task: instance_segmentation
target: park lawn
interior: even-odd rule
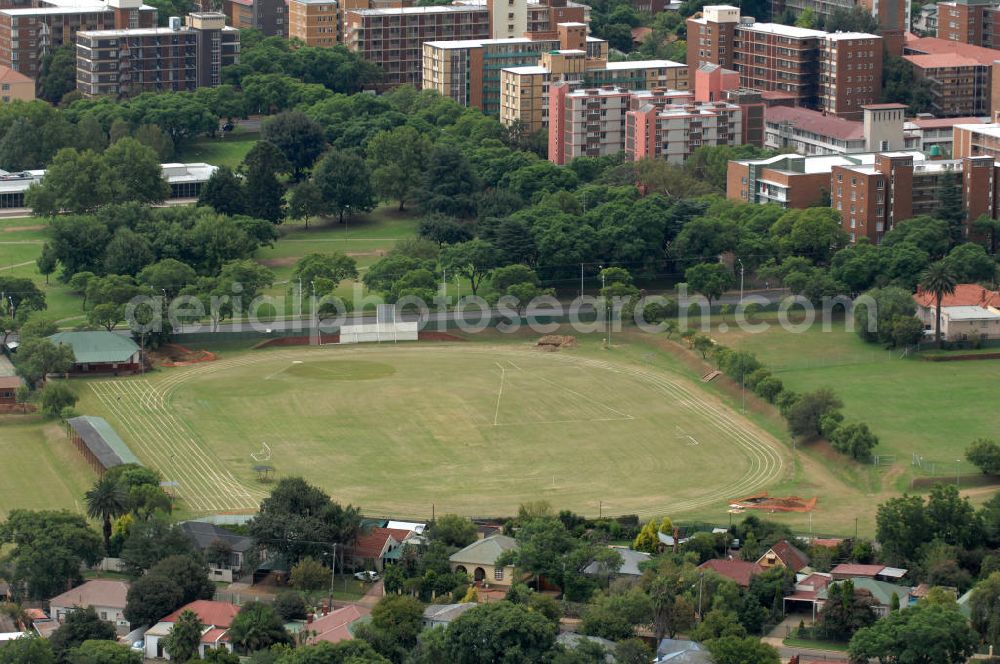
[[[45,421],[37,416],[0,416],[0,456],[3,460],[3,480],[0,484],[0,518],[13,509],[68,509],[75,512],[82,512],[83,495],[96,479],[96,475],[68,439],[61,425],[52,421]]]
[[[798,648],[818,650],[823,650],[839,652],[847,652],[849,646],[849,642],[829,641],[806,639],[792,637],[788,637],[783,640],[785,646],[791,648]]]
[[[204,163],[232,168],[236,168],[260,138],[259,133],[237,133],[230,135],[226,135],[214,138],[210,137],[203,137],[190,141],[181,147],[175,156],[176,161],[184,163]]]

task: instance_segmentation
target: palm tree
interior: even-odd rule
[[[110,542],[112,530],[112,519],[128,513],[129,509],[128,495],[116,478],[106,475],[97,480],[91,489],[86,492],[85,497],[88,518],[101,519],[103,523],[103,536],[106,549],[110,546]]]
[[[275,644],[283,643],[287,644],[291,643],[291,637],[285,629],[281,618],[271,606],[254,601],[244,605],[233,621],[229,631],[230,639],[238,646],[250,653],[269,648]]]
[[[935,339],[939,348],[943,348],[943,342],[941,338],[941,308],[943,297],[954,293],[957,285],[957,279],[951,265],[942,260],[930,265],[923,275],[921,281],[921,287],[926,291],[933,293],[935,297],[935,312],[936,318]]]

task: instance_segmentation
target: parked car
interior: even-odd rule
[[[380,579],[379,574],[375,571],[361,571],[354,574],[355,579],[365,582],[374,582]]]

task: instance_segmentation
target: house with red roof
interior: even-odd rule
[[[797,548],[786,540],[778,541],[762,555],[755,563],[766,569],[779,566],[787,568],[797,573],[809,564],[809,559],[808,555]]]
[[[232,647],[228,637],[228,630],[240,608],[231,603],[208,600],[197,600],[184,606],[163,618],[145,633],[145,657],[150,659],[155,658],[169,658],[164,649],[164,640],[181,614],[186,611],[193,611],[200,619],[203,629],[198,651],[199,656],[203,656],[206,648],[223,648],[232,652]]]
[[[941,334],[944,339],[950,341],[1000,338],[1000,292],[989,290],[977,284],[957,284],[954,293],[943,295],[941,302]],[[919,289],[913,297],[917,307],[917,315],[930,335],[936,328],[936,317],[937,303],[934,293]]]
[[[752,577],[763,572],[764,568],[755,562],[745,561],[737,559],[711,559],[699,565],[699,569],[710,570],[737,583],[740,587],[745,588],[749,587]]]
[[[322,642],[336,643],[341,641],[353,639],[353,630],[356,625],[366,620],[371,613],[368,609],[356,604],[349,604],[315,620],[304,627],[310,633],[307,641],[310,645]]]
[[[353,543],[345,548],[345,565],[354,569],[382,571],[387,557],[400,548],[415,535],[414,531],[381,527],[373,527],[367,532],[360,534]]]

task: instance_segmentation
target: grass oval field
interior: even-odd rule
[[[91,383],[101,409],[142,459],[179,483],[178,490],[192,511],[250,509],[268,487],[257,483],[252,469],[265,455],[279,476],[300,475],[328,490],[336,499],[360,505],[369,513],[427,517],[432,509],[475,515],[512,514],[522,501],[545,499],[561,508],[589,514],[604,513],[677,514],[728,501],[774,483],[783,473],[783,446],[681,377],[664,370],[617,361],[580,350],[543,353],[527,348],[465,344],[298,348],[251,353],[149,376]]]

